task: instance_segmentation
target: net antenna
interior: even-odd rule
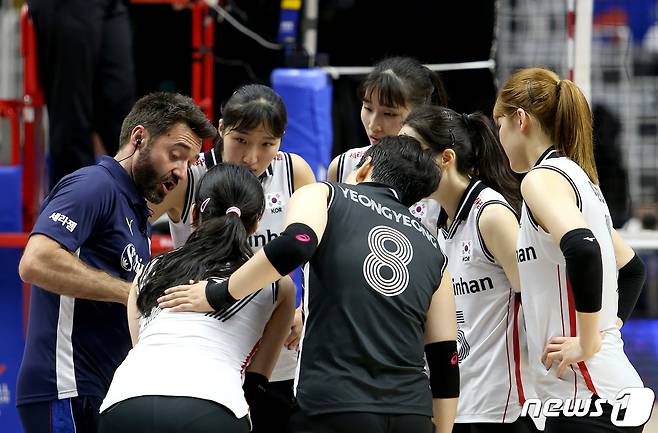
[[[580,88],[591,105],[591,63],[592,41],[593,7],[593,0],[567,0],[568,32],[567,50],[568,64],[568,78],[576,83]]]

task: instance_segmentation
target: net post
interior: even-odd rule
[[[587,99],[591,104],[591,61],[592,39],[593,13],[593,0],[569,0],[569,38],[573,40],[573,49],[570,53],[570,64],[573,69],[570,79],[578,85]],[[573,20],[573,14],[575,14],[575,20]]]

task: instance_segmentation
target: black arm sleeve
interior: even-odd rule
[[[584,228],[579,228],[567,232],[560,241],[560,248],[564,255],[566,263],[566,271],[572,290],[576,311],[588,313],[598,312],[601,308],[602,300],[603,269],[600,246],[591,230]]]
[[[631,260],[619,270],[618,279],[618,316],[624,323],[629,319],[634,309],[640,294],[643,288],[646,277],[645,266],[640,258],[636,253]]]
[[[459,397],[460,387],[460,380],[457,345],[455,340],[451,340],[432,343],[425,346],[425,353],[430,373],[430,386],[433,398],[455,398]]]
[[[275,239],[265,245],[263,250],[267,258],[280,275],[284,276],[291,272],[297,267],[305,263],[310,259],[318,245],[318,239],[314,231],[308,226],[302,223],[293,223],[286,227],[283,233]]]

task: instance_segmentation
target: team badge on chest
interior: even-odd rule
[[[266,205],[267,209],[271,210],[272,213],[277,213],[282,212],[282,209],[285,204],[284,198],[281,192],[277,192],[275,193],[270,193],[266,194]]]
[[[470,240],[468,241],[461,241],[461,252],[462,262],[470,262],[472,258],[473,250],[472,241]]]

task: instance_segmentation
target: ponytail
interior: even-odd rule
[[[521,200],[519,180],[510,169],[509,161],[490,125],[489,119],[481,113],[476,113],[469,115],[462,115],[473,149],[473,163],[472,172],[488,186],[500,193],[520,216]],[[458,159],[458,170],[460,164]]]
[[[595,163],[593,147],[592,117],[588,102],[578,87],[571,80],[561,80],[556,84],[558,98],[555,120],[555,134],[554,141],[557,149],[580,166],[594,184],[599,184],[598,174]]]
[[[519,181],[512,171],[505,153],[501,146],[488,118],[481,113],[467,114],[460,115],[448,108],[428,105],[413,108],[403,123],[412,128],[426,145],[437,155],[448,149],[452,149],[456,155],[457,171],[466,176],[477,176],[487,185],[501,194],[516,211],[520,211],[521,199]]]
[[[543,132],[548,135],[556,149],[579,165],[594,184],[598,184],[598,176],[595,164],[592,133],[592,115],[586,99],[579,88],[571,80],[562,80],[552,71],[542,68],[526,68],[514,73],[499,92],[493,111],[494,117],[509,116],[520,108],[537,119]]]
[[[428,76],[432,85],[432,91],[428,103],[432,105],[441,106],[447,106],[448,102],[448,96],[444,85],[439,73],[426,68],[428,73]]]

